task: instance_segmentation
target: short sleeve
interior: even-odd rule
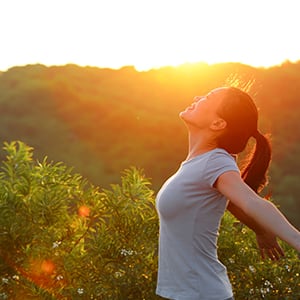
[[[220,149],[215,150],[217,151],[212,152],[207,162],[205,173],[206,173],[206,179],[209,185],[209,186],[213,187],[215,183],[219,176],[226,172],[231,171],[235,171],[239,173],[240,173],[240,171],[237,165],[235,158],[228,153],[224,150]]]

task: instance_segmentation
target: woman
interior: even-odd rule
[[[227,274],[225,266],[218,260],[217,251],[217,239],[220,222],[226,208],[245,224],[255,231],[262,256],[268,256],[274,260],[279,259],[283,252],[276,240],[278,236],[300,252],[300,233],[286,219],[272,203],[261,198],[258,193],[266,183],[266,174],[271,156],[271,151],[268,139],[257,130],[258,111],[250,96],[237,88],[229,87],[223,87],[213,90],[204,97],[195,97],[193,104],[179,114],[188,129],[189,139],[189,149],[187,157],[178,170],[163,186],[157,196],[157,206],[160,222],[159,253],[159,264],[157,294],[168,299],[185,300],[218,300],[233,299],[232,289]],[[240,171],[233,156],[244,150],[250,137],[256,139],[256,147],[247,165]]]

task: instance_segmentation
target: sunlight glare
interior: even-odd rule
[[[131,65],[141,70],[170,65],[174,66],[185,63],[204,62],[211,64],[219,62],[240,62],[256,66],[267,66],[288,60],[299,60],[300,46],[293,33],[300,26],[296,6],[296,1],[286,0],[283,6],[281,1],[265,2],[257,0],[249,1],[230,0],[226,1],[216,0],[208,1],[188,0],[184,1],[176,0],[161,0],[143,1],[133,0],[123,1],[119,0],[103,1],[93,0],[87,1],[38,1],[34,0],[22,1],[12,0],[1,3],[0,18],[0,26],[7,29],[2,31],[1,44],[0,71],[11,66],[38,63],[49,65],[73,63],[84,66],[85,65],[116,68]]]

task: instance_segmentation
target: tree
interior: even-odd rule
[[[72,170],[61,164],[48,163],[46,159],[41,162],[33,162],[32,149],[19,141],[4,145],[8,156],[3,163],[3,170],[0,175],[0,276],[2,280],[0,287],[0,298],[17,299],[32,299],[36,297],[42,299],[146,299],[148,293],[154,289],[156,266],[157,221],[153,201],[153,192],[148,186],[150,182],[134,168],[124,172],[121,185],[112,185],[110,190],[99,191],[99,189],[89,184],[79,174],[72,174]]]
[[[118,300],[133,299],[160,299],[155,294],[157,262],[158,221],[154,203],[154,193],[150,187],[150,183],[141,170],[132,167],[123,171],[120,184],[111,185],[109,189],[100,190],[61,163],[50,163],[46,158],[41,162],[33,160],[33,149],[22,142],[5,143],[6,158],[2,163],[0,180],[0,299],[114,299]],[[259,259],[255,245],[254,237],[247,228],[236,222],[231,215],[225,214],[222,225],[219,246],[220,258],[228,268],[236,299],[299,299],[299,263],[295,252],[285,244],[286,258],[276,264]]]

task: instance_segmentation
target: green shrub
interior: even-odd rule
[[[122,175],[121,184],[111,185],[110,189],[100,190],[61,163],[49,163],[46,158],[41,162],[33,160],[33,149],[20,142],[13,142],[4,146],[7,155],[0,173],[0,299],[142,299],[159,299],[155,294],[157,263],[158,221],[154,201],[155,195],[142,171],[132,168],[125,170]],[[261,261],[257,253],[253,234],[238,223],[227,213],[223,220],[219,244],[220,259],[227,265],[236,299],[299,299],[299,263],[295,252],[285,244],[286,258],[277,263]]]
[[[260,299],[269,299],[296,300],[300,299],[300,268],[299,259],[295,251],[285,243],[280,243],[285,252],[285,257],[275,263],[269,259],[262,260],[260,256],[259,251],[256,245],[256,241],[255,234],[245,226],[237,221],[227,212],[222,221],[220,237],[219,238],[219,256],[221,260],[227,267],[228,272],[234,291],[235,299],[240,300],[249,299],[253,300]]]

